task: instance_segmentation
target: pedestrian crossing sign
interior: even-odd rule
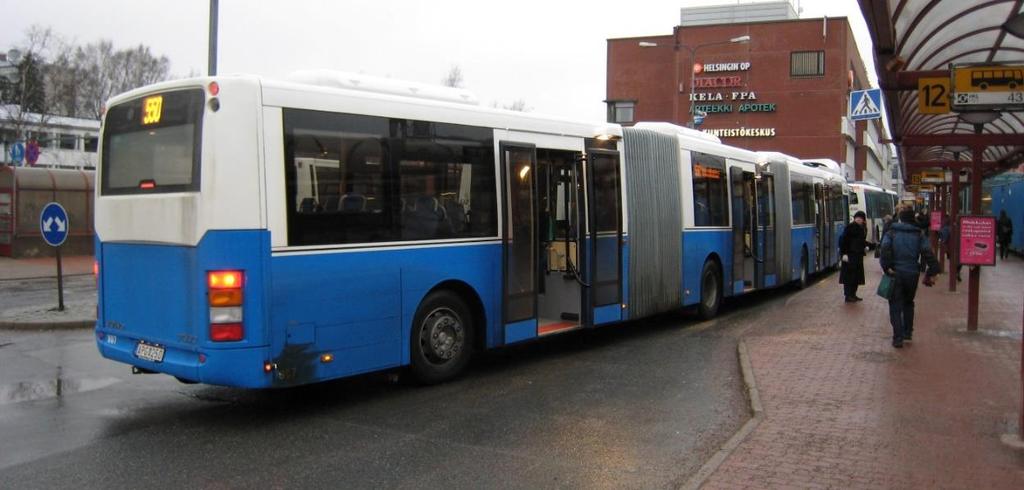
[[[850,93],[849,108],[849,112],[851,120],[856,121],[861,120],[876,119],[881,117],[881,89],[869,89],[867,90],[854,91]]]

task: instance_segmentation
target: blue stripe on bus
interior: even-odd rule
[[[807,250],[808,273],[814,272],[816,254],[815,239],[815,229],[812,225],[805,227],[792,229],[791,236],[791,276],[794,280],[798,280],[800,276],[802,247],[806,246]]]
[[[764,281],[765,287],[773,287],[777,285],[777,276],[774,274],[766,274],[764,278]]]
[[[477,325],[479,334],[486,332],[486,347],[495,347],[505,342],[505,329],[500,321],[501,271],[501,244],[482,244],[303,255],[280,255],[273,258],[273,288],[272,321],[274,325],[313,324],[316,331],[316,349],[334,352],[336,360],[344,357],[350,366],[338,375],[349,375],[408,364],[410,357],[410,328],[419,305],[432,288],[444,282],[461,285],[476,293],[484,311],[487,325]]]
[[[620,304],[613,304],[609,305],[594,308],[594,326],[615,322],[621,321],[622,317],[621,308]]]
[[[151,301],[132,301],[133,297],[152,299],[168,285],[161,281],[137,281],[133,291],[107,290],[99,294],[107,313],[101,320],[116,322],[100,330],[120,337],[115,345],[99,342],[102,355],[131,364],[206,383],[249,387],[299,384],[317,380],[350,375],[408,364],[410,329],[417,308],[431,288],[449,280],[476,293],[487,320],[477,331],[485,334],[488,348],[503,344],[505,337],[500,321],[501,244],[493,243],[370,251],[271,255],[267,231],[217,231],[207,233],[196,247],[109,243],[101,243],[101,271],[119,278],[140,276],[140,270],[129,271],[152,255],[183,258],[171,261],[152,261],[141,272],[149,277],[170,277],[188,274],[191,280],[175,282],[189,302],[161,312],[162,317],[149,322],[142,321],[153,316]],[[213,343],[209,341],[205,272],[220,269],[245,269],[244,319],[248,349],[237,348],[240,343]],[[152,341],[155,336],[166,349],[165,361],[157,365],[134,357],[135,338]],[[176,328],[163,333],[149,325],[193,325],[193,339],[180,340]],[[263,372],[263,361],[274,362],[278,367],[273,378]],[[332,352],[335,361],[321,366],[319,355]],[[194,367],[199,351],[207,355],[207,363]]]
[[[722,267],[722,278],[732,278],[732,263],[731,259],[732,241],[732,229],[715,229],[713,230],[688,230],[683,232],[683,269],[682,273],[683,289],[683,304],[687,306],[697,304],[700,298],[700,276],[705,262],[712,254],[716,254]],[[723,288],[726,294],[730,293],[729,288]]]
[[[629,284],[629,258],[629,241],[628,236],[624,235],[623,237],[622,250],[622,266],[621,277],[622,291],[621,302],[627,306],[621,308],[621,320],[624,321],[630,319],[628,300],[630,291]]]
[[[99,295],[98,342],[101,355],[136,366],[206,383],[250,387],[267,386],[262,366],[266,359],[271,336],[265,314],[269,281],[264,278],[270,259],[270,235],[267,231],[243,230],[207,233],[196,247],[132,243],[100,242],[96,255],[102,275],[119,280],[101,281]],[[206,272],[226,269],[244,270],[243,322],[246,338],[238,342],[214,342],[209,339],[209,316],[206,280]],[[158,363],[136,358],[134,353],[139,340],[164,347],[164,359]],[[205,363],[199,363],[200,352],[206,357]]]
[[[505,344],[510,344],[536,338],[538,325],[537,319],[531,319],[505,325],[504,340]]]

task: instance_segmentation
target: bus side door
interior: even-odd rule
[[[502,165],[503,223],[503,290],[502,310],[505,342],[509,343],[535,337],[537,330],[537,302],[538,284],[537,229],[536,147],[532,144],[501,142],[500,147]]]
[[[586,168],[587,184],[588,257],[590,292],[590,324],[598,325],[622,320],[622,237],[623,231],[621,193],[620,156],[618,151],[588,148]]]

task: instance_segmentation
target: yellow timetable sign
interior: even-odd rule
[[[920,182],[924,184],[945,183],[945,172],[940,170],[938,171],[922,171],[920,174]]]
[[[953,83],[953,97],[952,104],[954,109],[993,108],[1024,105],[1024,65],[980,65],[954,67],[951,72],[951,76]]]

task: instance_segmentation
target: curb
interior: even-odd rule
[[[4,282],[22,280],[51,279],[56,281],[58,277],[54,274],[47,273],[45,274],[40,274],[18,275],[0,278],[0,283]],[[81,273],[64,273],[61,275],[65,278],[92,275],[91,271]]]
[[[23,322],[18,322],[0,321],[0,330],[35,331],[64,330],[95,328],[96,320],[72,320],[68,321],[45,321]]]
[[[760,400],[753,371],[745,341],[741,339],[737,347],[738,356],[744,383],[750,405],[752,417],[700,468],[696,474],[692,477],[680,488],[686,490],[696,490],[703,486],[704,484],[725,461],[748,437],[764,418],[764,410]]]

